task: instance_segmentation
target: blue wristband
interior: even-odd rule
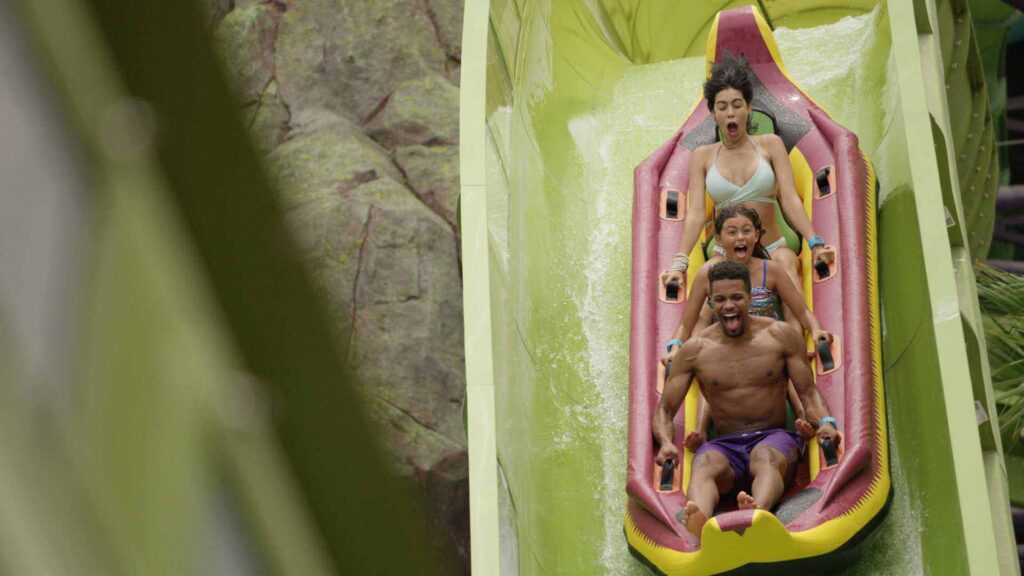
[[[833,428],[838,429],[837,423],[836,419],[830,416],[827,416],[820,419],[819,428],[825,424],[828,423],[832,424]]]
[[[808,241],[808,247],[811,249],[821,246],[825,246],[825,242],[822,237],[816,235],[811,237]]]
[[[680,347],[684,344],[680,339],[674,338],[668,341],[666,346],[667,352],[671,352],[673,345]]]

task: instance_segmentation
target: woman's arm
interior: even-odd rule
[[[814,340],[816,341],[823,337],[832,342],[832,335],[822,329],[816,317],[807,306],[805,301],[797,290],[789,275],[778,266],[771,266],[767,260],[764,265],[768,267],[768,287],[776,291],[780,296],[783,302],[792,312],[804,329],[811,333]]]
[[[674,337],[684,341],[691,336],[708,296],[707,266],[702,266],[698,272],[695,278],[685,303],[684,311],[679,325],[674,335]]]
[[[775,135],[765,135],[761,139],[770,155],[778,184],[778,197],[780,207],[787,221],[808,241],[816,235],[812,225],[805,211],[802,200],[796,192],[795,181],[787,152],[781,138]],[[827,263],[834,260],[834,251],[821,246],[811,248],[812,262],[823,258]]]
[[[709,326],[713,323],[713,313],[708,306],[701,306],[701,310],[696,323],[691,330],[690,335],[700,333],[705,328]]]
[[[683,315],[677,328],[671,338],[684,342],[694,333],[694,327],[697,323],[707,297],[707,266],[705,265],[698,271],[684,305]],[[672,350],[668,350],[661,358],[662,365],[666,363],[670,357]]]
[[[691,158],[689,173],[689,181],[687,190],[686,209],[684,216],[683,229],[678,253],[689,256],[697,241],[704,224],[706,207],[705,192],[705,151],[703,147],[695,150]],[[669,271],[664,272],[661,278],[664,285],[673,280],[682,283],[683,273],[679,271]]]

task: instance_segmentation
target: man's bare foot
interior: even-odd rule
[[[695,502],[691,501],[686,504],[684,510],[685,526],[688,531],[699,539],[701,536],[701,531],[707,520],[706,514],[700,510],[699,506]]]
[[[754,499],[754,498],[745,491],[742,491],[737,494],[737,501],[738,509],[743,510],[754,509],[758,508]]]

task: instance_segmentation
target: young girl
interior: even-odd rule
[[[807,307],[799,292],[787,273],[771,262],[767,252],[759,241],[763,232],[759,216],[754,210],[738,204],[730,204],[719,210],[715,220],[716,244],[723,249],[725,260],[741,263],[748,267],[752,284],[750,314],[781,320],[776,305],[779,297],[791,314],[786,320],[800,324],[817,340],[823,336],[831,342],[831,335],[821,329],[816,317]],[[702,329],[710,323],[709,308],[704,305],[708,297],[707,271],[718,259],[714,258],[698,271],[685,306],[683,317],[673,337],[680,340],[688,338],[694,330]]]
[[[816,316],[811,312],[787,273],[778,265],[771,262],[768,253],[759,241],[763,232],[758,212],[739,204],[730,204],[719,210],[715,220],[716,243],[724,250],[724,259],[747,265],[751,279],[751,299],[749,314],[780,319],[777,306],[779,297],[787,310],[787,321],[795,321],[812,334],[815,341],[824,338],[831,342],[833,337],[821,328]],[[691,288],[680,324],[668,345],[668,353],[660,359],[664,364],[670,359],[673,349],[694,332],[702,329],[711,323],[710,305],[705,305],[709,297],[707,274],[710,267],[719,260],[715,257],[699,270]],[[789,391],[790,401],[798,418],[803,418],[803,408],[790,384]],[[706,414],[700,409],[697,430],[706,429]],[[699,438],[691,438],[692,434],[685,439],[688,446],[695,441],[704,442],[703,433]]]

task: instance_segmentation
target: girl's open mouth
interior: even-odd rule
[[[748,253],[748,248],[744,245],[736,245],[733,250],[734,254],[738,259],[742,259],[746,257]]]

